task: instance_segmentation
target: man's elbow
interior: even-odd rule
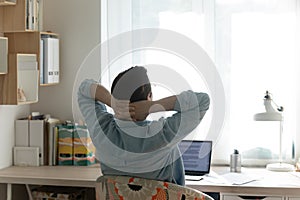
[[[199,101],[200,105],[200,111],[205,113],[209,108],[210,104],[210,98],[208,94],[204,93],[202,93],[202,97],[200,103]]]

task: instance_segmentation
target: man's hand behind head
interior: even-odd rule
[[[130,103],[130,107],[134,108],[133,109],[133,114],[132,116],[134,121],[142,121],[146,119],[150,112],[150,109],[153,103],[152,101],[146,100],[141,100],[143,101],[139,101],[132,103]]]
[[[116,118],[118,119],[130,121],[134,120],[133,115],[134,117],[134,109],[131,105],[130,107],[130,102],[127,100],[120,100],[113,98],[112,98],[111,102],[111,106],[114,111],[115,115]]]

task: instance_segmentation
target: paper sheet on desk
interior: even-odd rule
[[[202,180],[209,182],[209,183],[218,184],[228,184],[228,181],[224,179],[221,175],[219,175],[216,173],[212,171],[209,174],[205,175],[204,174],[204,179]]]
[[[261,179],[261,177],[254,176],[250,176],[242,173],[227,173],[221,176],[229,183],[233,185],[241,185],[246,184],[251,182],[256,181]]]
[[[297,177],[300,178],[300,172],[290,172],[291,175],[292,173],[292,175]]]

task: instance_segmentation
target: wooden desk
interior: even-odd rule
[[[264,168],[242,168],[242,175],[246,175],[250,177],[256,177],[257,180],[244,184],[239,185],[235,185],[228,183],[222,183],[218,180],[214,180],[214,178],[222,177],[222,175],[229,173],[229,167],[213,167],[212,169],[218,177],[206,177],[200,181],[187,181],[186,185],[195,189],[206,192],[217,192],[221,193],[221,199],[227,199],[223,196],[234,195],[238,196],[241,195],[266,196],[279,197],[274,199],[296,200],[300,200],[300,173],[295,176],[295,174],[288,172],[273,172],[269,171]],[[230,199],[240,199],[231,197]]]
[[[73,186],[82,187],[94,187],[96,179],[101,175],[99,166],[54,166],[27,167],[12,166],[4,169],[0,170],[0,183],[22,184],[45,185]]]
[[[214,192],[221,193],[221,195],[258,195],[277,196],[281,199],[292,200],[300,200],[300,177],[295,176],[290,173],[274,172],[267,171],[263,168],[243,168],[242,172],[248,175],[262,176],[260,180],[241,185],[234,185],[217,181],[210,181],[217,177],[212,177],[204,178],[204,180],[198,181],[187,181],[186,185],[195,189],[206,192]],[[0,183],[8,184],[8,191],[7,200],[12,197],[8,195],[11,193],[11,184],[45,185],[63,186],[86,187],[94,188],[95,186],[96,179],[101,175],[99,165],[95,166],[84,167],[74,166],[51,166],[29,167],[21,167],[13,166],[0,170]],[[216,172],[217,176],[229,173],[229,167],[213,167],[212,171]]]
[[[78,187],[88,187],[92,188],[95,187],[96,180],[100,175],[100,168],[98,164],[94,166],[51,166],[29,167],[23,167],[13,166],[0,170],[0,183],[4,183],[7,184],[7,200],[11,200],[11,194],[12,190],[11,188],[11,184],[39,185],[67,186]]]

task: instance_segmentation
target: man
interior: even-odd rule
[[[96,148],[96,156],[100,162],[103,175],[126,175],[171,182],[181,185],[185,185],[183,164],[177,144],[194,129],[199,124],[209,107],[209,98],[207,94],[203,93],[197,93],[190,91],[185,91],[177,95],[170,96],[156,101],[152,101],[152,92],[150,82],[145,68],[136,66],[129,69],[119,74],[115,79],[112,85],[111,93],[100,84],[92,80],[86,80],[82,82],[78,92],[78,100],[79,106],[87,124],[91,137]],[[162,111],[178,111],[169,118],[162,118],[156,121],[149,121],[145,119],[149,114]],[[115,114],[108,113],[105,106],[106,105],[113,108]]]

